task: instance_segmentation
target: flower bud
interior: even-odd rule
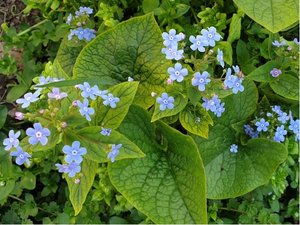
[[[19,120],[23,120],[24,118],[24,114],[21,112],[15,112],[15,119]]]

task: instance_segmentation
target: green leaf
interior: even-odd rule
[[[192,133],[208,139],[209,125],[213,125],[213,122],[209,114],[205,109],[198,105],[194,110],[192,107],[187,107],[180,113],[180,117],[179,117],[181,125],[188,131]],[[197,120],[199,117],[200,121]]]
[[[8,113],[7,107],[4,105],[0,105],[0,129],[4,126],[7,116],[7,111]]]
[[[207,196],[211,199],[217,199],[234,198],[249,192],[254,189],[268,182],[278,166],[287,158],[287,150],[282,144],[264,139],[252,139],[244,146],[238,145],[238,153],[234,154],[229,151],[231,145],[236,143],[234,131],[228,127],[221,124],[216,124],[210,131],[208,140],[195,136],[193,136],[197,144],[198,144],[205,167],[208,191]]]
[[[0,149],[0,194],[0,200],[5,199],[13,190],[15,186],[15,182],[12,178],[14,174],[13,173],[13,166],[11,161],[11,157],[9,156],[9,152],[4,150],[5,149]]]
[[[67,176],[66,177],[70,194],[69,197],[72,204],[75,212],[75,216],[78,215],[81,210],[84,203],[92,185],[93,184],[98,165],[96,162],[84,158],[84,159],[81,165],[81,170],[80,183],[78,184],[75,183],[75,179]]]
[[[233,94],[225,98],[224,97],[225,107],[225,111],[222,115],[221,117],[216,120],[216,124],[221,123],[228,126],[237,122],[247,119],[255,111],[258,99],[258,91],[253,81],[246,79],[243,82],[244,87],[244,91],[237,94]]]
[[[272,32],[276,33],[288,27],[298,21],[299,21],[299,1],[289,0],[270,0],[266,1],[262,0],[251,1],[247,0],[234,0],[238,7],[243,11],[252,19]]]
[[[206,206],[206,188],[204,172],[201,159],[193,140],[189,137],[162,123],[159,123],[159,129],[161,141],[165,142],[164,146],[160,145],[155,141],[156,137],[154,125],[150,123],[150,117],[147,112],[141,108],[136,106],[132,106],[123,122],[119,128],[120,131],[139,146],[146,154],[145,158],[135,159],[125,159],[109,164],[108,171],[112,183],[116,188],[131,204],[150,218],[155,223],[191,223],[207,223]]]
[[[23,186],[21,187],[29,190],[33,190],[36,186],[36,178],[34,174],[28,171],[26,171],[22,177],[21,180],[20,185]]]
[[[143,0],[142,5],[142,6],[144,13],[148,13],[152,11],[158,7],[159,5],[159,0]]]
[[[69,41],[66,37],[62,42],[57,53],[56,59],[61,66],[62,68],[65,72],[67,74],[70,76],[72,75],[72,71],[77,57],[82,49],[82,46],[70,46],[67,44]]]
[[[69,131],[65,133],[66,140],[66,144],[70,144],[76,140],[80,141],[83,147],[87,148],[87,153],[85,157],[90,160],[98,162],[108,162],[107,154],[111,149],[109,145],[112,144],[122,144],[119,155],[115,158],[118,160],[128,158],[135,158],[144,157],[144,154],[137,145],[129,140],[125,136],[114,130],[112,130],[110,136],[104,136],[100,133],[101,131],[101,127],[94,126],[90,126],[82,129],[76,132]]]
[[[95,118],[96,120],[96,124],[101,124],[101,126],[114,129],[116,128],[121,124],[129,109],[129,108],[133,101],[138,88],[139,83],[137,82],[124,82],[122,83],[114,86],[109,89],[108,88],[109,93],[112,93],[114,97],[117,97],[121,100],[117,103],[116,104],[116,108],[112,108],[109,106],[105,106],[103,105],[103,101],[102,99],[97,102],[97,107],[95,107],[96,113],[95,112],[96,116]]]
[[[174,18],[178,18],[182,16],[188,12],[190,8],[190,6],[185,4],[176,4],[175,8],[176,10],[176,14]]]
[[[232,14],[234,15],[232,16],[229,30],[229,35],[227,39],[227,41],[231,43],[235,41],[236,40],[240,39],[241,29],[241,19],[240,15],[236,14]]]
[[[171,109],[166,108],[164,111],[159,110],[160,104],[156,102],[154,112],[152,116],[151,122],[153,122],[160,119],[161,118],[168,117],[174,115],[175,115],[185,108],[188,102],[188,98],[179,93],[173,93],[175,94],[170,94],[169,97],[172,96],[174,97],[174,107]]]
[[[18,84],[20,85],[17,85],[11,88],[8,93],[6,97],[6,101],[9,102],[13,102],[15,101],[22,96],[28,91],[29,87],[29,86],[22,84]]]
[[[270,85],[274,92],[286,98],[288,98],[294,100],[299,100],[299,80],[295,77],[289,74],[281,74],[275,81],[270,83]]]
[[[281,64],[280,62],[274,61],[270,61],[259,67],[250,73],[247,77],[248,78],[255,81],[262,82],[271,82],[275,79],[270,73],[273,68],[280,68]]]
[[[73,70],[74,74],[74,78],[94,78],[98,80],[97,84],[107,83],[117,84],[128,80],[128,77],[132,77],[135,81],[139,81],[140,83],[134,102],[148,109],[156,100],[151,96],[151,92],[161,93],[163,89],[162,85],[167,78],[167,69],[170,65],[161,52],[162,46],[161,32],[152,14],[147,15],[130,19],[117,25],[111,29],[102,33],[92,41],[84,47],[77,59]]]

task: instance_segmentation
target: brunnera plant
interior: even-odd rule
[[[70,25],[75,17],[77,28],[70,31],[69,37],[64,40],[54,62],[47,64],[42,76],[35,79],[34,92],[25,94],[23,98],[17,100],[21,107],[27,109],[27,113],[18,113],[18,119],[26,119],[33,122],[33,128],[26,129],[26,136],[20,141],[20,131],[11,131],[3,143],[7,151],[5,159],[11,162],[13,156],[17,164],[32,168],[39,151],[49,152],[54,150],[59,156],[60,160],[54,165],[64,176],[68,184],[70,200],[76,215],[80,212],[94,180],[99,163],[107,163],[109,177],[114,187],[135,207],[156,223],[207,223],[206,199],[224,199],[242,195],[267,182],[279,164],[283,162],[287,156],[286,147],[280,143],[288,133],[299,135],[299,121],[276,106],[270,107],[258,117],[254,115],[258,105],[258,91],[254,81],[257,73],[264,69],[269,82],[287,82],[283,75],[274,72],[273,64],[247,76],[236,66],[230,67],[232,63],[230,43],[224,40],[214,27],[210,27],[188,38],[172,29],[162,34],[152,14],[130,19],[96,36],[93,30],[82,27],[92,12],[89,8],[82,7],[74,17],[69,16],[67,21]],[[11,177],[5,176],[2,181],[11,181]],[[295,50],[298,46],[296,42],[290,42]],[[82,41],[91,41],[83,47]],[[290,92],[281,94],[290,98]],[[285,67],[286,73],[291,72],[289,67]]]

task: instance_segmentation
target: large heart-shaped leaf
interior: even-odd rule
[[[204,170],[201,159],[196,146],[191,138],[162,123],[159,123],[159,133],[161,140],[161,144],[156,143],[156,138],[155,127],[150,122],[150,117],[147,112],[141,108],[136,106],[132,106],[123,122],[119,128],[120,132],[127,136],[130,140],[136,143],[146,154],[145,158],[135,159],[125,159],[109,164],[109,175],[112,183],[121,194],[133,205],[149,217],[154,223],[191,223],[189,224],[199,223],[203,224],[207,222],[206,213],[206,188]]]
[[[216,199],[231,198],[242,195],[267,182],[270,177],[277,167],[286,157],[287,152],[283,145],[275,142],[263,139],[251,140],[247,145],[243,146],[239,144],[233,127],[231,126],[245,120],[255,111],[258,99],[258,95],[256,87],[254,83],[246,79],[243,83],[245,88],[244,92],[232,95],[224,98],[225,106],[225,111],[220,118],[215,118],[215,126],[210,130],[208,140],[192,134],[192,136],[197,144],[204,162],[207,179],[208,194],[208,198]],[[231,144],[238,144],[238,153],[234,154],[229,151]]]
[[[119,24],[110,30],[102,33],[87,45],[81,52],[76,61],[73,72],[75,78],[97,78],[99,84],[104,83],[108,83],[115,84],[127,81],[129,76],[140,83],[136,98],[136,103],[146,108],[150,106],[154,103],[154,98],[151,97],[151,92],[161,93],[163,90],[162,85],[167,77],[166,71],[170,63],[166,60],[161,52],[162,44],[161,32],[152,14],[148,14],[144,16],[134,18]]]
[[[299,21],[299,1],[293,0],[253,0],[255,1],[247,0],[234,0],[238,7],[244,11],[249,17],[269,30],[274,33],[281,31]]]

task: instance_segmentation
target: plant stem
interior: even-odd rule
[[[197,24],[199,25],[200,21],[199,21],[197,16],[193,8],[191,6],[190,8],[194,18],[195,19]]]
[[[16,200],[25,204],[27,202],[25,201],[24,200],[17,197],[13,195],[9,195],[8,197],[9,197]],[[54,216],[58,216],[57,215],[51,212],[49,212],[42,208],[38,207],[37,207],[39,210],[52,215]]]
[[[220,207],[219,209],[229,211],[237,212],[242,214],[246,214],[246,212],[234,209],[232,209],[224,207]]]
[[[29,32],[33,29],[41,25],[47,21],[48,21],[48,19],[44,19],[46,20],[40,21],[40,22],[36,24],[21,32],[17,34],[18,37],[23,35]]]

